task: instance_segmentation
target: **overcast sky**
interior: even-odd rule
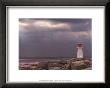
[[[83,19],[51,19],[47,19],[27,18],[20,18],[19,21],[19,52],[20,58],[27,57],[75,57],[76,55],[76,47],[75,47],[78,42],[80,42],[84,43],[84,56],[89,57],[93,56],[92,55],[92,36],[92,19],[87,18]]]

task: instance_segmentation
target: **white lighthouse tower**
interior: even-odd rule
[[[83,51],[83,43],[77,43],[77,47],[76,45],[77,51],[77,58],[84,58]]]

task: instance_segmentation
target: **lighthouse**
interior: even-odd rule
[[[77,50],[76,55],[77,53],[77,58],[84,58],[83,51],[83,46],[84,48],[83,43],[77,43],[76,48]]]

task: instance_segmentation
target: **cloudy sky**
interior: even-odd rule
[[[87,18],[83,19],[48,19],[26,18],[20,18],[19,21],[19,54],[20,58],[27,57],[75,57],[76,55],[76,47],[75,47],[77,43],[82,42],[80,43],[84,43],[84,56],[89,57],[93,56],[92,55],[92,36],[92,19]]]

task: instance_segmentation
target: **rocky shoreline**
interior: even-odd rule
[[[91,59],[83,58],[78,58],[72,59],[72,58],[68,60],[51,61],[38,62],[32,63],[25,63],[19,64],[19,69],[22,70],[92,70],[92,63]]]

